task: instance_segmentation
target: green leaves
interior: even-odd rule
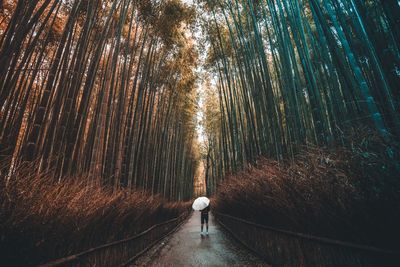
[[[349,145],[343,143],[343,130],[354,129],[363,124],[379,133],[383,142],[391,148],[399,141],[397,132],[399,111],[393,110],[395,90],[397,82],[387,67],[385,53],[389,52],[394,60],[399,51],[393,39],[397,30],[390,26],[394,13],[388,12],[386,3],[381,1],[305,0],[288,1],[258,0],[236,0],[232,1],[208,1],[204,9],[208,32],[210,45],[207,62],[210,66],[211,77],[219,95],[220,125],[209,134],[209,138],[220,144],[213,147],[211,154],[218,154],[225,161],[213,163],[222,166],[223,171],[218,173],[209,166],[210,175],[222,179],[224,173],[234,172],[243,168],[247,162],[252,162],[261,155],[280,159],[292,156],[304,146],[311,144],[320,146]],[[399,158],[398,152],[393,148],[393,158]]]

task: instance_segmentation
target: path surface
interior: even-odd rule
[[[154,266],[183,267],[214,266],[269,266],[244,248],[235,240],[224,231],[221,228],[214,220],[212,214],[210,214],[210,227],[208,236],[200,236],[200,216],[198,212],[193,212],[189,220],[182,225],[176,232],[162,241],[148,252],[137,260],[132,266]]]

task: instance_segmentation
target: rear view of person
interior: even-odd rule
[[[208,214],[210,210],[210,199],[204,196],[199,196],[201,197],[196,198],[193,203],[192,206],[193,210],[198,211],[200,211],[201,215],[201,235],[203,235],[204,222],[205,224],[206,222],[206,235],[208,235],[208,224],[209,216]]]
[[[208,230],[209,226],[208,225],[209,217],[210,205],[207,206],[207,207],[201,210],[200,209],[201,215],[201,235],[203,235],[204,221],[206,224],[206,233],[204,234],[208,235]]]

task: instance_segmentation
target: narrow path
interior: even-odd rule
[[[210,216],[210,227],[208,236],[200,236],[200,217],[198,212],[193,212],[189,220],[185,223],[173,234],[162,241],[148,252],[137,260],[132,266],[157,266],[180,267],[217,266],[268,266],[263,260],[257,257],[243,247],[223,230],[215,221],[211,213]]]

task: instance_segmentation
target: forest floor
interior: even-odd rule
[[[240,245],[219,226],[215,221],[211,213],[210,218],[210,222],[209,235],[200,235],[200,215],[195,211],[186,223],[179,228],[177,232],[163,240],[136,261],[131,267],[146,266],[184,266],[186,267],[197,266],[269,266],[264,261],[245,249]]]

